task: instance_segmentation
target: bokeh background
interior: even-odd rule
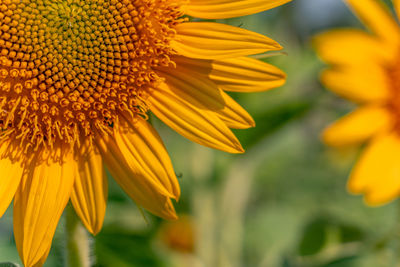
[[[323,66],[312,49],[312,35],[333,27],[362,27],[341,0],[295,0],[287,5],[256,15],[220,21],[265,34],[279,41],[285,48],[285,54],[263,59],[280,67],[288,74],[287,85],[264,93],[246,94],[232,94],[254,117],[258,127],[254,129],[235,131],[247,152],[242,155],[232,155],[202,147],[186,140],[154,119],[155,127],[160,131],[172,158],[183,191],[182,200],[175,205],[181,218],[177,223],[163,221],[147,213],[143,216],[136,206],[111,179],[108,207],[104,227],[101,233],[91,240],[94,266],[101,267],[306,267],[387,267],[400,266],[400,206],[398,200],[382,207],[367,207],[360,196],[349,195],[346,190],[346,181],[351,168],[358,156],[360,148],[356,147],[338,150],[326,147],[320,142],[320,132],[328,124],[355,107],[323,88],[317,78]],[[0,262],[10,261],[20,263],[12,235],[12,208],[0,220]],[[58,228],[46,267],[63,266],[64,224],[62,220]]]

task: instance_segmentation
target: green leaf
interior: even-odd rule
[[[361,241],[364,239],[365,235],[365,233],[358,227],[354,225],[340,225],[340,232],[341,242],[344,243],[350,242]]]
[[[305,256],[314,255],[321,251],[326,242],[327,238],[327,221],[322,218],[318,218],[307,225],[305,229],[301,240],[299,246],[298,250],[300,255]]]
[[[105,226],[100,234],[96,238],[96,245],[95,247],[96,251],[97,263],[96,267],[105,266],[133,267],[146,266],[159,267],[163,266],[161,259],[160,260],[152,245],[152,231],[140,232],[134,232],[119,228],[116,224],[112,226]]]
[[[2,262],[1,264],[0,262],[0,267],[20,267],[19,265],[14,263],[8,262]]]

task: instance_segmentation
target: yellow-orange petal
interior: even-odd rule
[[[134,169],[132,169],[126,161],[113,138],[109,136],[103,136],[103,138],[96,138],[95,141],[102,155],[108,169],[115,180],[132,199],[137,205],[142,207],[154,214],[165,219],[175,219],[177,218],[175,210],[169,197],[162,194],[158,190],[146,175],[145,173],[141,173]]]
[[[20,183],[22,177],[23,171],[23,167],[21,158],[15,158],[16,154],[18,154],[19,150],[9,145],[9,141],[5,143],[1,144],[0,151],[0,169],[4,173],[6,172],[6,176],[5,174],[2,175],[0,189],[0,217],[2,216],[10,204]]]
[[[132,170],[134,169],[141,173],[154,183],[155,187],[159,188],[160,192],[164,190],[170,195],[167,195],[179,200],[180,194],[180,188],[170,159],[162,140],[155,129],[146,121],[139,117],[133,122],[127,119],[121,118],[114,128],[114,136],[118,147],[125,160]]]
[[[177,25],[176,29],[177,33],[175,39],[171,41],[171,47],[180,55],[192,58],[207,59],[221,59],[244,56],[262,53],[273,50],[279,50],[283,48],[275,41],[263,35],[241,28],[223,24],[208,22],[190,22]]]
[[[222,95],[224,99],[225,103],[224,109],[215,111],[220,119],[230,128],[239,129],[245,129],[250,128],[255,126],[255,123],[251,115],[226,93],[222,92]]]
[[[356,102],[378,102],[389,98],[390,88],[388,77],[383,67],[373,64],[366,65],[364,66],[359,66],[356,68],[350,67],[333,68],[323,71],[321,78],[322,83],[329,89],[341,96]]]
[[[400,33],[399,26],[391,15],[388,9],[381,0],[345,0],[349,5],[367,27],[379,37],[386,41],[390,48],[397,49],[400,39]]]
[[[102,157],[95,147],[87,143],[89,142],[84,142],[76,153],[77,157],[78,172],[74,184],[73,190],[71,196],[71,201],[77,214],[89,232],[95,235],[101,230],[103,223],[106,210],[106,206],[108,190],[108,182],[103,167]]]
[[[222,90],[240,92],[255,92],[264,91],[281,86],[285,83],[286,78],[286,74],[278,68],[274,66],[252,58],[242,57],[219,60],[207,60],[193,59],[185,57],[173,57],[176,64],[184,69],[188,69],[195,73],[197,77],[200,75],[210,79],[218,85]]]
[[[215,83],[206,77],[199,75],[191,69],[186,69],[182,66],[178,66],[172,70],[166,68],[158,70],[160,74],[165,79],[165,83],[167,83],[169,88],[182,98],[186,99],[188,101],[192,104],[199,108],[203,109],[212,110],[218,110],[223,109],[225,104],[224,100],[222,96],[222,92]]]
[[[334,123],[323,132],[323,139],[326,144],[333,146],[344,146],[364,142],[378,133],[388,129],[392,122],[392,118],[387,108],[379,106],[364,106],[349,114]]]
[[[392,0],[396,13],[398,18],[400,18],[400,0]]]
[[[227,126],[231,128],[242,129],[253,127],[255,124],[252,118],[244,109],[225,93],[219,89],[217,85],[205,76],[198,73],[191,68],[185,65],[180,65],[178,62],[177,67],[173,72],[164,68],[159,70],[165,79],[165,83],[169,85],[159,85],[168,89],[168,88],[174,92],[176,96],[200,109],[211,110],[216,113],[221,120],[225,122]]]
[[[33,267],[42,267],[44,264],[50,252],[51,248],[50,246],[47,250],[39,260],[36,264],[33,265]]]
[[[236,1],[228,0],[190,0],[185,8],[185,13],[191,16],[200,18],[209,19],[222,19],[243,16],[258,13],[284,4],[292,0],[234,0]]]
[[[14,235],[18,251],[25,267],[31,267],[40,261],[44,261],[43,257],[47,254],[51,245],[53,236],[62,213],[70,197],[76,172],[76,163],[71,155],[66,155],[62,162],[51,159],[44,162],[37,162],[33,160],[30,166],[28,166],[24,174],[20,185],[16,193],[14,203]]]
[[[400,166],[398,162],[400,155],[400,136],[396,133],[391,133],[379,136],[372,141],[364,152],[353,170],[348,185],[349,192],[358,193],[366,193],[365,200],[372,205],[378,205],[386,203],[398,197],[400,193]]]
[[[155,115],[170,127],[183,136],[202,145],[233,153],[242,153],[243,149],[237,139],[231,131],[217,116],[214,112],[198,108],[186,101],[169,88],[167,84],[163,83],[155,90],[154,89],[148,100],[151,105],[150,108]]]
[[[318,35],[313,39],[313,43],[321,59],[330,64],[348,65],[353,66],[353,65],[372,64],[384,64],[393,61],[393,54],[375,37],[363,31],[355,29],[339,29],[337,30],[332,30]]]

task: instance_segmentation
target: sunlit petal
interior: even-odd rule
[[[152,104],[151,109],[154,114],[170,127],[185,137],[200,144],[232,153],[241,153],[243,150],[238,140],[224,123],[219,119],[217,115],[210,111],[199,109],[184,100],[165,84],[161,84],[158,89],[154,91],[149,101]]]
[[[44,257],[48,252],[51,245],[53,236],[62,213],[70,197],[76,173],[76,163],[70,154],[62,162],[57,159],[51,159],[44,161],[40,161],[34,160],[26,170],[19,188],[16,193],[14,204],[14,233],[17,247],[23,262],[26,267],[31,267]]]
[[[177,35],[175,39],[171,44],[172,46],[179,54],[187,57],[203,59],[220,59],[237,57],[258,54],[273,50],[279,50],[283,48],[275,41],[263,35],[240,28],[228,25],[209,22],[190,22],[188,23],[184,23],[177,26]]]
[[[77,161],[78,169],[78,174],[76,178],[71,196],[71,201],[77,214],[90,233],[96,234],[101,230],[103,223],[106,209],[106,205],[108,186],[108,182],[104,171],[103,170],[103,162],[100,154],[95,147],[88,145],[88,143],[84,143],[79,151],[77,151],[78,157]]]
[[[174,59],[178,66],[191,72],[193,75],[206,77],[210,79],[222,89],[226,91],[243,92],[255,92],[264,91],[281,86],[285,83],[286,77],[285,73],[276,67],[267,63],[252,58],[242,57],[219,60],[206,60],[192,59],[184,57],[176,57]]]
[[[160,137],[152,126],[140,117],[133,122],[127,120],[122,117],[118,124],[115,127],[114,135],[116,143],[125,160],[132,170],[137,170],[142,175],[153,182],[156,187],[159,188],[160,192],[167,192],[166,196],[169,196],[179,200],[180,192],[179,185],[173,169],[171,161]]]
[[[208,19],[220,19],[236,17],[248,15],[264,11],[281,5],[292,0],[234,0],[236,1],[228,0],[190,0],[185,9],[185,13],[191,16]]]
[[[159,192],[159,191],[145,174],[141,173],[136,170],[131,168],[120,151],[115,142],[111,137],[106,136],[102,139],[97,139],[96,142],[101,152],[107,167],[114,178],[129,196],[140,206],[148,210],[156,215],[166,219],[177,219],[175,210],[169,197]]]

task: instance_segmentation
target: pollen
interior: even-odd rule
[[[0,116],[1,138],[12,138],[20,143],[27,151],[36,150],[43,146],[66,145],[76,145],[82,136],[92,138],[97,129],[105,133],[110,132],[119,116],[146,116],[147,108],[146,99],[150,91],[162,80],[153,69],[157,67],[174,65],[170,58],[174,53],[169,44],[175,33],[174,26],[183,21],[181,12],[176,2],[166,0],[4,0],[0,4]]]

